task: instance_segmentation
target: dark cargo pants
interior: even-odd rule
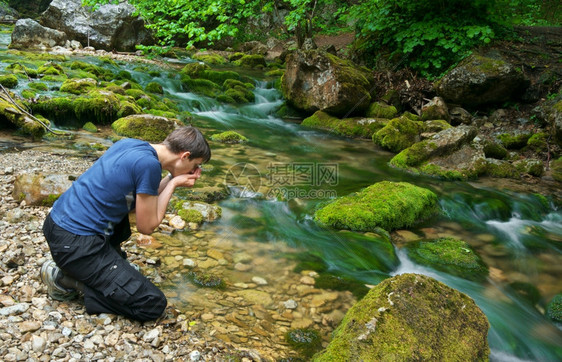
[[[119,244],[128,238],[130,234],[127,216],[116,228],[114,234],[111,238],[100,235],[81,236],[71,233],[58,226],[48,214],[43,226],[43,232],[50,248],[53,259],[65,274],[83,283],[84,287],[84,301],[87,312],[91,314],[108,313],[123,315],[129,318],[141,321],[145,321],[157,319],[165,309],[167,302],[164,294],[144,276],[129,264],[121,251]]]

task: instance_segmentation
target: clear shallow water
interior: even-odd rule
[[[232,197],[220,203],[225,213],[219,221],[205,225],[203,231],[217,246],[227,242],[230,249],[254,253],[273,267],[259,270],[265,277],[272,278],[282,270],[279,254],[289,252],[307,252],[322,258],[332,272],[369,284],[375,284],[388,276],[413,272],[429,275],[471,296],[488,317],[491,325],[488,339],[492,351],[491,359],[497,361],[562,361],[562,333],[560,328],[543,316],[544,305],[556,294],[562,292],[562,212],[552,203],[546,202],[530,193],[518,193],[460,182],[450,183],[406,174],[389,168],[386,163],[393,155],[375,148],[370,141],[345,139],[307,128],[275,117],[273,113],[282,103],[280,95],[267,81],[256,81],[256,103],[236,107],[221,104],[214,100],[181,91],[177,74],[169,69],[162,70],[160,77],[152,77],[129,64],[122,66],[131,72],[135,80],[142,84],[157,80],[165,87],[166,95],[194,115],[193,124],[204,129],[207,135],[228,130],[235,130],[251,140],[244,146],[225,146],[213,144],[215,165],[228,185],[241,188],[252,186],[256,192],[248,192],[249,197]],[[369,240],[354,238],[349,234],[320,229],[311,219],[315,206],[331,197],[345,195],[382,180],[405,181],[434,190],[440,199],[443,214],[410,231],[419,237],[455,236],[468,242],[482,257],[493,272],[486,283],[476,283],[423,267],[412,262],[401,248],[405,242],[396,242],[399,266],[373,256],[381,254]],[[541,292],[541,301],[534,307],[509,285],[514,282],[529,283]],[[180,300],[183,295],[198,293],[186,279],[176,279],[174,287]],[[285,196],[284,201],[255,197],[268,194],[273,188]],[[233,282],[246,281],[243,273],[231,272],[228,276]],[[1,66],[5,67],[10,57],[0,53]],[[240,224],[240,215],[255,222],[250,225]],[[235,179],[227,179],[230,171],[238,171]]]

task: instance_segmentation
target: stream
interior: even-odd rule
[[[144,87],[148,82],[157,81],[164,87],[165,96],[193,115],[193,123],[207,135],[233,129],[249,139],[246,145],[225,145],[211,143],[213,154],[210,164],[204,166],[201,182],[205,184],[207,175],[216,184],[224,183],[230,192],[229,197],[217,203],[223,208],[222,217],[216,222],[204,224],[199,230],[163,235],[164,248],[143,250],[147,258],[162,260],[161,272],[154,267],[147,268],[149,275],[167,275],[161,286],[172,303],[201,319],[195,328],[205,329],[209,336],[240,346],[270,351],[269,355],[279,358],[287,355],[287,346],[278,330],[285,331],[300,319],[308,321],[306,327],[319,329],[326,342],[335,326],[322,316],[334,315],[334,309],[343,313],[354,302],[350,294],[327,295],[317,306],[300,306],[289,315],[276,307],[292,299],[311,297],[300,290],[308,274],[292,271],[300,255],[310,255],[322,261],[333,274],[369,285],[374,285],[388,277],[404,273],[417,273],[430,276],[470,296],[485,313],[490,323],[488,338],[492,361],[562,361],[562,328],[543,315],[546,304],[562,290],[562,211],[554,205],[561,201],[546,197],[546,201],[531,191],[512,191],[498,180],[490,182],[449,182],[412,175],[394,170],[387,165],[393,154],[377,149],[370,141],[347,139],[303,127],[295,122],[274,117],[274,113],[283,103],[280,92],[273,87],[273,79],[268,79],[259,72],[243,73],[255,80],[255,103],[237,106],[227,105],[203,96],[182,91],[177,68],[163,68],[159,78],[134,69],[137,64],[118,62],[119,66],[132,74],[134,80]],[[315,207],[331,198],[346,195],[383,180],[404,181],[430,189],[438,195],[443,213],[418,227],[393,233],[399,266],[376,257],[378,251],[368,239],[348,232],[336,232],[320,228],[312,219]],[[453,236],[468,242],[490,268],[490,278],[482,283],[470,281],[412,263],[402,248],[409,240]],[[189,260],[196,261],[210,272],[226,281],[226,289],[218,290],[195,287],[187,276]],[[10,34],[0,34],[0,70],[16,60],[6,52]],[[520,286],[534,287],[541,293],[537,304],[529,302]],[[76,56],[81,60],[110,67],[93,57]],[[259,303],[239,305],[241,295],[244,299],[261,298]],[[44,143],[29,142],[25,147],[45,147]],[[21,82],[15,93],[27,88],[25,82]],[[240,68],[220,67],[229,70],[242,72]],[[261,302],[271,297],[271,303]]]

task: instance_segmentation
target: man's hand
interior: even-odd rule
[[[179,187],[193,187],[196,181],[201,175],[201,168],[198,168],[189,174],[185,174],[179,175],[173,178],[170,182],[173,182],[174,188]]]

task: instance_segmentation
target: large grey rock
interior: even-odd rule
[[[16,22],[12,35],[11,42],[9,47],[15,49],[45,49],[52,48],[56,46],[65,46],[67,41],[67,37],[65,33],[60,31],[42,26],[32,19],[21,19]]]
[[[150,45],[154,42],[150,32],[145,28],[143,19],[134,15],[135,8],[126,2],[121,2],[117,5],[103,5],[93,12],[81,5],[81,0],[54,0],[41,16],[41,24],[48,27],[64,31],[70,39],[79,41],[84,45],[106,50],[129,51],[134,51],[136,45]]]
[[[326,112],[335,116],[347,117],[353,114],[364,114],[371,102],[371,77],[369,71],[365,68],[361,68],[349,61],[343,60],[331,54],[316,50],[296,51],[287,56],[286,71],[283,77],[282,86],[283,93],[288,102],[296,108],[311,114],[319,110]]]
[[[463,61],[456,67],[443,76],[435,85],[438,94],[443,97],[446,101],[470,107],[475,107],[479,105],[501,103],[515,98],[521,95],[529,85],[529,81],[524,76],[521,70],[509,63],[501,59],[497,59],[478,55],[472,55]]]

